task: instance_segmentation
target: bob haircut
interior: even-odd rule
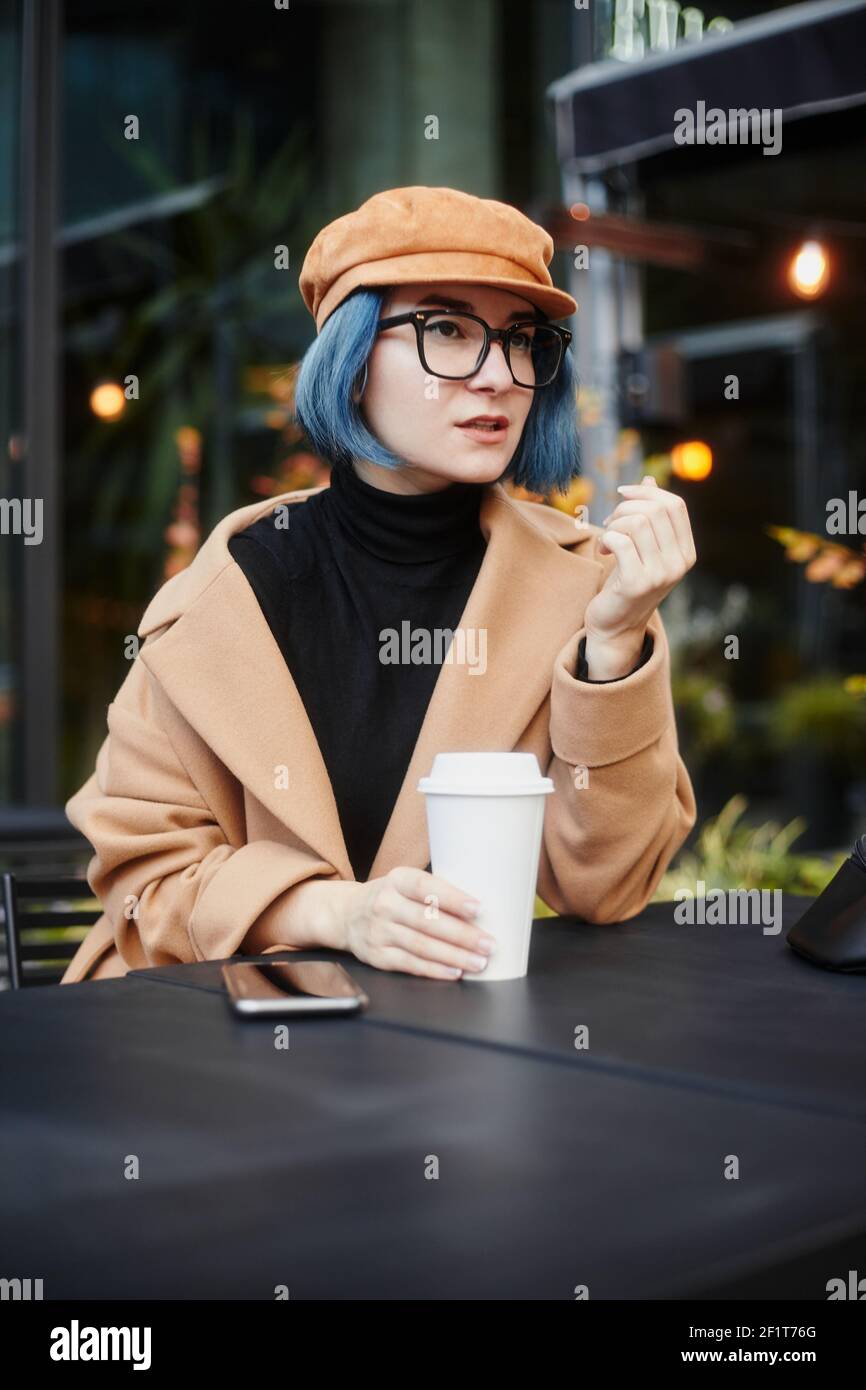
[[[406,467],[405,461],[385,448],[366,426],[358,406],[352,399],[353,388],[375,343],[382,302],[389,287],[375,288],[359,287],[333,311],[303,357],[295,385],[295,415],[317,453],[333,465],[359,457],[391,469]],[[556,490],[564,494],[580,470],[580,451],[577,429],[576,375],[572,351],[568,348],[556,380],[535,393],[520,440],[506,469],[497,481],[507,480],[543,497]]]

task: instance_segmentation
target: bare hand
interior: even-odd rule
[[[611,642],[632,640],[639,651],[650,615],[695,563],[697,558],[686,505],[679,496],[659,488],[650,474],[640,484],[620,485],[623,498],[603,524],[607,527],[600,539],[599,553],[615,553],[616,561],[602,587],[587,606],[584,621],[588,633],[600,640]]]
[[[362,961],[381,969],[398,971],[440,979],[457,979],[466,969],[476,973],[487,965],[483,942],[496,942],[472,924],[473,916],[468,904],[476,901],[448,882],[424,870],[407,866],[399,866],[361,886],[363,890],[353,899],[344,922],[345,948]]]

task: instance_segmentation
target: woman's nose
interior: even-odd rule
[[[477,385],[494,385],[501,389],[512,384],[512,378],[505,355],[504,346],[501,342],[495,341],[490,343],[490,349],[484,362],[470,380]]]

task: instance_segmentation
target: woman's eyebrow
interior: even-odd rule
[[[423,305],[432,305],[450,308],[467,312],[475,312],[471,303],[446,296],[437,294],[430,294],[419,300],[415,307],[417,308]],[[506,322],[518,320],[536,319],[543,321],[542,317],[537,311],[527,310],[513,312],[507,317]]]

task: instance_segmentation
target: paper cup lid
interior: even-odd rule
[[[417,790],[428,794],[517,795],[548,793],[554,790],[553,780],[541,775],[537,757],[533,753],[462,752],[458,753],[439,753],[435,756],[430,775],[419,780]]]

